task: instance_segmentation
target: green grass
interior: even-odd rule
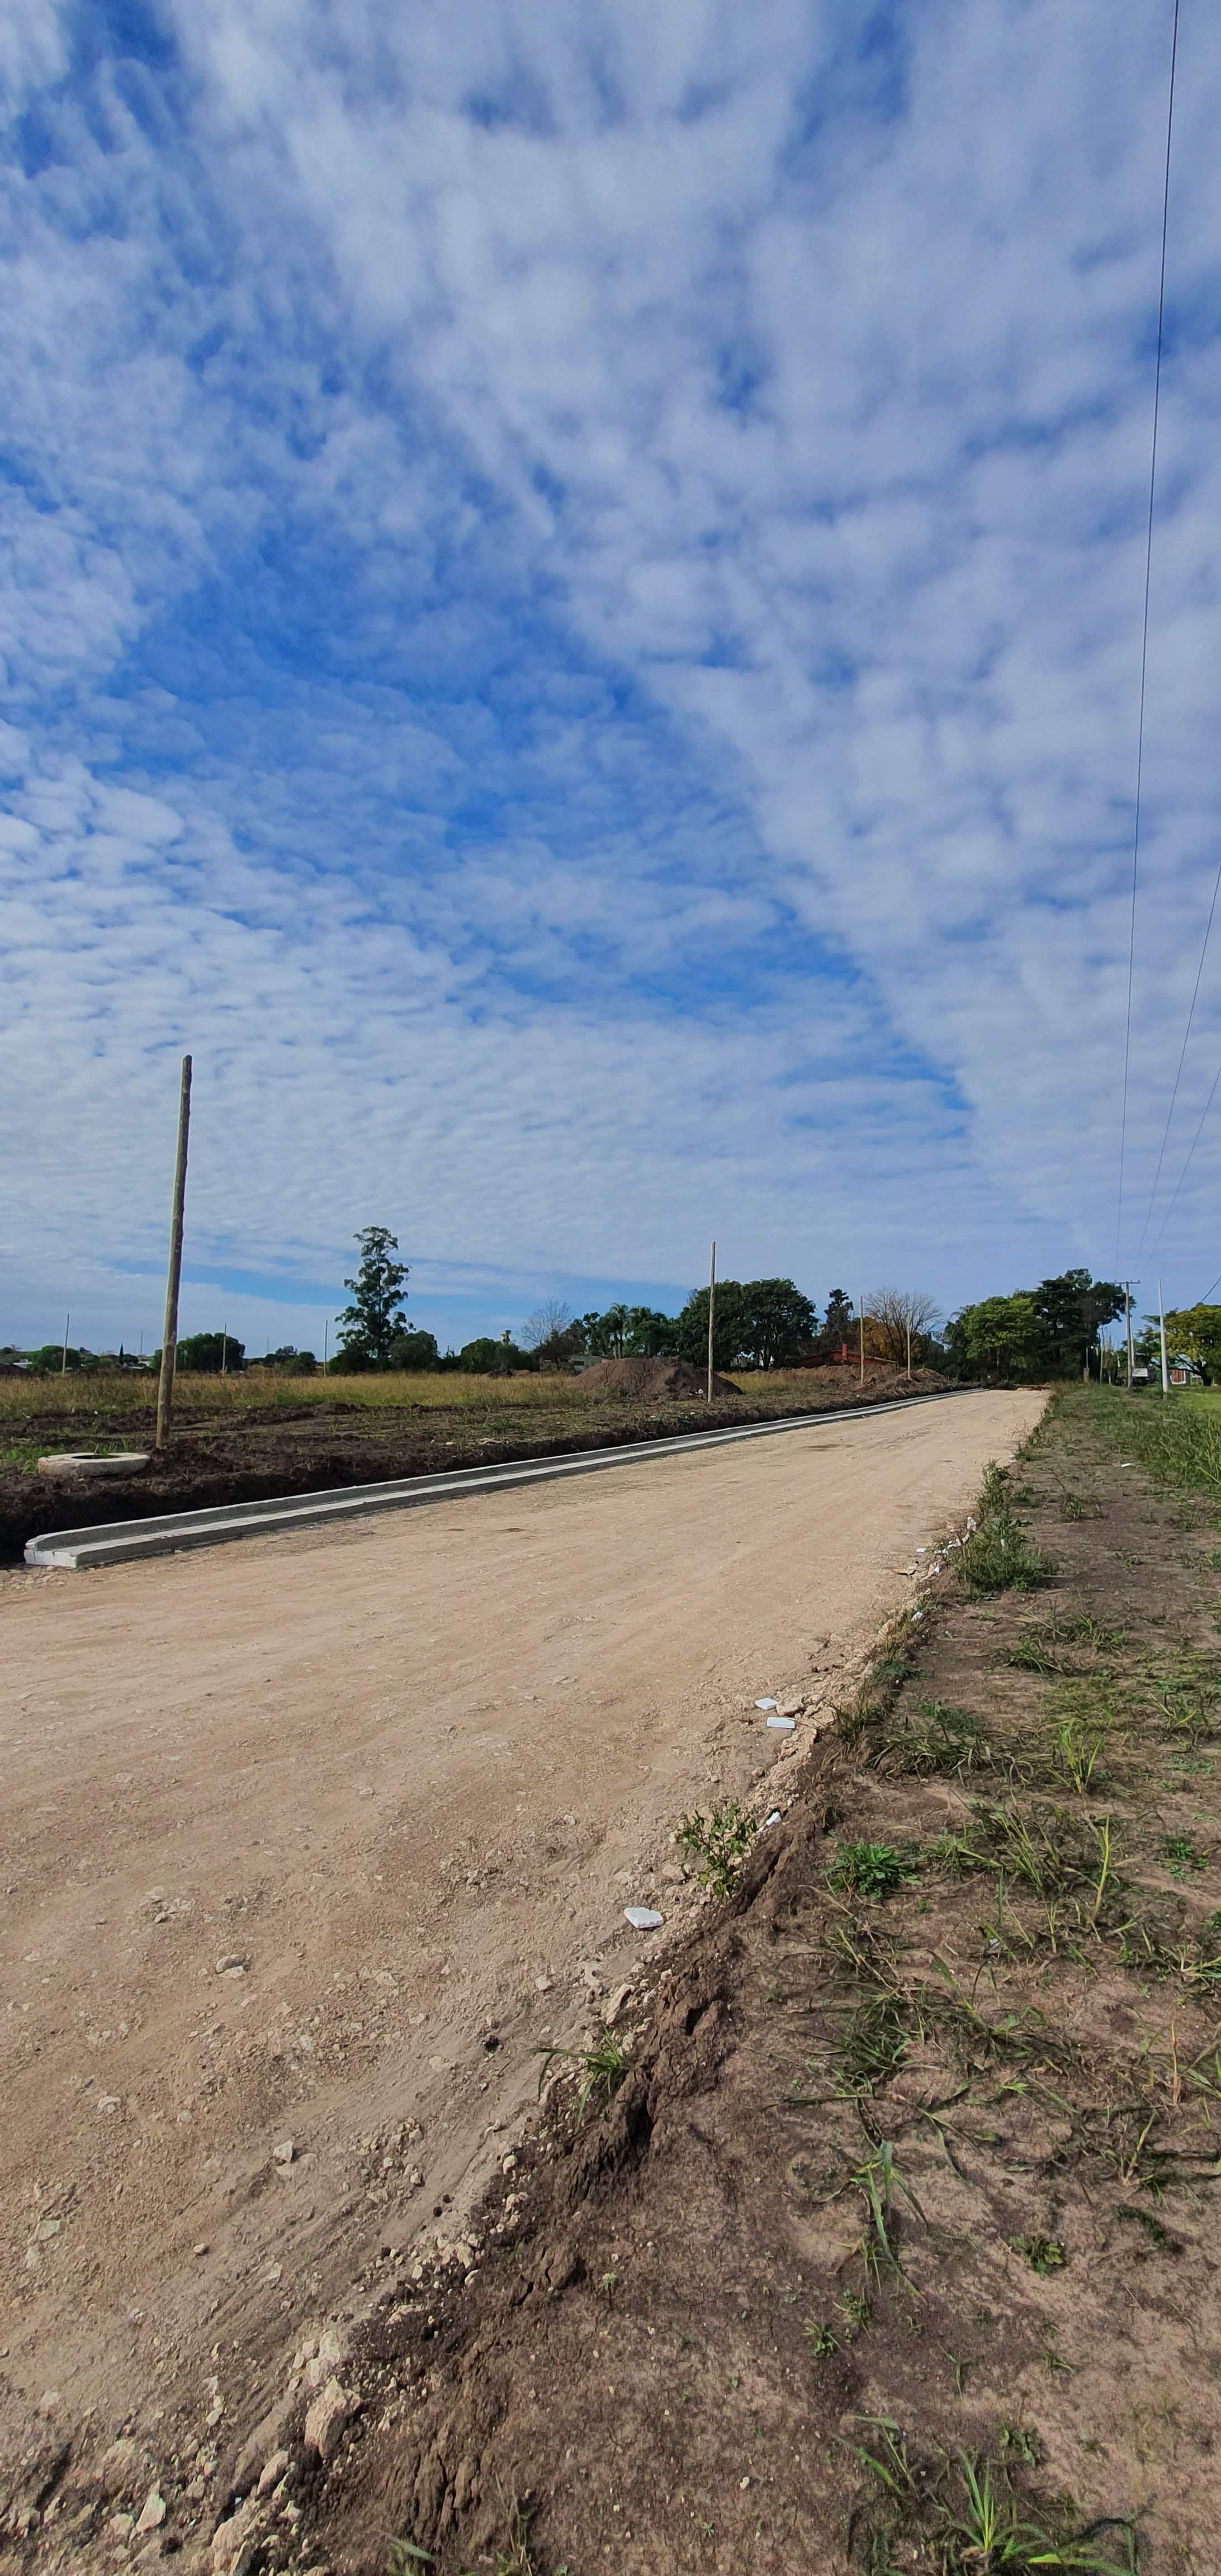
[[[679,1843],[699,1865],[699,1882],[721,1896],[729,1895],[757,1830],[753,1820],[736,1800],[717,1805],[706,1818],[701,1814],[683,1817],[678,1828]]]
[[[621,2045],[608,2034],[589,2050],[576,2050],[556,2046],[539,2050],[543,2060],[539,2076],[540,2096],[552,2063],[557,2060],[569,2061],[582,2070],[576,2101],[576,2117],[579,2124],[590,2107],[599,2112],[608,2107],[627,2076],[630,2061]]]
[[[958,1582],[968,1597],[977,1598],[1012,1589],[1028,1591],[1046,1587],[1055,1581],[1055,1568],[1045,1553],[1031,1544],[1019,1521],[1007,1513],[995,1513],[984,1519],[954,1558]]]
[[[974,1713],[945,1703],[925,1701],[917,1704],[916,1722],[889,1736],[878,1749],[877,1766],[880,1770],[922,1778],[934,1775],[961,1778],[989,1760],[989,1747],[982,1722]]]
[[[869,1900],[883,1899],[900,1887],[911,1883],[918,1874],[918,1861],[910,1846],[862,1840],[840,1843],[829,1873],[829,1884],[839,1891],[852,1893]]]

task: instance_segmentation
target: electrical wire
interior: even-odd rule
[[[1143,758],[1154,503],[1163,342],[1172,125],[1180,0],[1174,0],[1167,120],[1158,315],[1141,652],[1128,974],[1127,985],[1116,1233],[1116,1268],[1120,1263],[1131,1047],[1131,1032]]]

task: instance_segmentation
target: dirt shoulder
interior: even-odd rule
[[[917,1370],[910,1379],[871,1370],[863,1391],[852,1369],[813,1370],[773,1401],[732,1394],[706,1400],[642,1400],[611,1388],[585,1392],[577,1380],[541,1380],[539,1398],[421,1405],[345,1401],[312,1394],[299,1404],[261,1401],[252,1378],[249,1400],[228,1401],[214,1413],[180,1414],[164,1454],[132,1479],[52,1483],[35,1472],[38,1453],[113,1445],[152,1451],[155,1409],[126,1400],[120,1411],[91,1399],[88,1378],[80,1379],[78,1407],[34,1410],[8,1421],[0,1438],[0,1564],[20,1561],[28,1537],[52,1528],[111,1522],[543,1456],[672,1438],[680,1434],[947,1391],[936,1373]],[[204,1381],[192,1381],[194,1405]]]
[[[580,2116],[572,2083],[514,2154],[471,2225],[459,2259],[389,2270],[376,2313],[349,2343],[306,2356],[274,2433],[280,2451],[259,2499],[257,2444],[215,2546],[217,2566],[300,2564],[376,2576],[397,2534],[401,2569],[704,2571],[1082,2569],[1211,2576],[1220,2524],[1219,2416],[1221,1801],[1217,1558],[1213,1511],[1154,1492],[1085,1401],[1069,1397],[1007,1477],[992,1479],[973,1579],[1035,1588],[960,1589],[950,1553],[824,1738],[800,1760],[736,1883],[589,2040],[604,2072]]]
[[[0,2449],[15,2556],[111,2565],[164,2545],[208,2548],[251,2432],[300,2367],[319,2371],[369,2302],[465,2228],[534,2096],[542,2046],[577,2040],[587,2011],[628,1990],[648,1941],[623,1919],[633,1902],[664,1912],[668,1938],[694,1902],[669,1834],[680,1815],[724,1798],[766,1813],[838,1676],[908,1589],[902,1570],[1039,1413],[1038,1396],[981,1395],[623,1467],[613,1475],[486,1496],[422,1513],[77,1576],[21,1570],[0,1586],[5,1800],[0,1823],[5,2151],[0,2177]],[[793,1691],[802,1710],[790,1732],[772,1730],[755,1702]],[[151,2490],[165,2516],[134,2531]]]

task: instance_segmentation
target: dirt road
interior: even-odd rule
[[[682,1810],[748,1789],[782,1752],[752,1702],[827,1678],[902,1594],[913,1553],[969,1503],[987,1458],[1008,1453],[1041,1412],[1038,1394],[984,1395],[382,1521],[88,1575],[12,1574],[2,1583],[5,2160],[0,2195],[5,2292],[0,2437],[10,2458],[32,2425],[99,2450],[122,2425],[196,2463],[202,2497],[222,2446],[283,2374],[283,2354],[393,2248],[460,2226],[463,2203],[535,2082],[538,2045],[577,2029],[591,1993],[619,1981],[640,1949],[623,1904],[682,1907],[669,1832]]]

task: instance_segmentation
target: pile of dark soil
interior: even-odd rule
[[[604,1359],[581,1372],[579,1383],[583,1391],[615,1393],[641,1400],[707,1397],[707,1372],[680,1358],[634,1356]],[[732,1381],[713,1372],[712,1387],[713,1399],[737,1396],[741,1391]]]
[[[990,1499],[1029,1590],[987,1591],[989,1549],[924,1591],[920,1626],[901,1615],[867,1678],[795,1776],[786,1814],[756,1840],[733,1891],[630,1999],[496,2184],[456,2265],[391,2275],[343,2375],[352,2413],[326,2474],[292,2426],[281,2433],[293,2536],[266,2506],[260,2565],[324,2566],[346,2576],[410,2567],[662,2575],[1035,2568],[1204,2576],[1221,2522],[1218,2142],[1221,2113],[1221,1763],[1212,1513],[1156,1497],[1071,1397]]]

